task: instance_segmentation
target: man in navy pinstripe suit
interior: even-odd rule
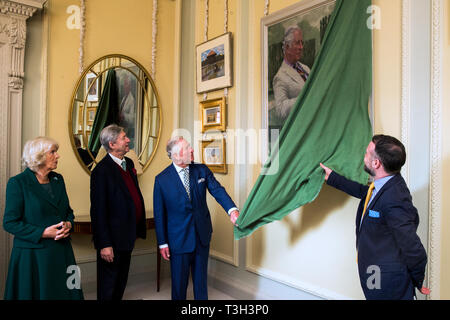
[[[157,240],[162,257],[170,261],[171,267],[172,289],[172,300],[185,300],[190,271],[192,271],[194,298],[198,300],[208,300],[207,285],[207,267],[212,229],[211,217],[206,203],[206,190],[210,193],[229,215],[231,221],[234,225],[239,213],[236,206],[225,190],[220,184],[206,165],[193,162],[193,150],[187,141],[181,137],[175,137],[167,143],[167,150],[169,157],[173,162],[155,178],[153,205]]]

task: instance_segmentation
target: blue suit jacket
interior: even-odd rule
[[[417,210],[412,203],[412,198],[405,182],[399,173],[393,176],[379,191],[371,202],[367,209],[361,225],[361,218],[365,200],[368,190],[368,186],[351,181],[333,172],[329,176],[327,183],[357,198],[361,199],[356,216],[356,245],[358,252],[358,265],[361,283],[366,299],[411,299],[414,294],[414,287],[421,288],[424,280],[425,267],[427,262],[427,256],[424,248],[416,232],[419,222]],[[381,273],[380,289],[370,289],[366,283],[373,274],[369,266],[378,266]]]
[[[191,200],[189,198],[181,180],[173,164],[170,165],[158,175],[155,178],[153,203],[156,232],[158,245],[168,243],[171,253],[175,254],[186,253],[194,251],[196,243],[196,232],[203,246],[209,245],[211,239],[212,229],[211,219],[206,200],[206,189],[226,211],[236,206],[225,190],[215,178],[211,171],[206,165],[193,163],[189,165],[190,188]]]

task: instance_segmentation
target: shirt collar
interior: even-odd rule
[[[125,158],[121,159],[120,159],[116,157],[110,153],[108,153],[114,162],[118,164],[120,167],[121,165],[123,160],[125,160]]]
[[[374,183],[375,190],[378,191],[393,177],[393,175],[389,175],[391,176],[388,176],[375,180]]]
[[[178,174],[179,173],[185,168],[183,168],[177,165],[173,162],[173,164]],[[185,167],[188,168],[189,168],[189,166]]]
[[[295,63],[293,64],[289,63],[285,58],[284,61],[288,66],[289,66],[293,68],[295,68]]]

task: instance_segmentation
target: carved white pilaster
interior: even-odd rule
[[[4,231],[2,226],[5,201],[5,193],[7,180],[13,175],[19,173],[21,169],[20,163],[22,143],[22,100],[24,77],[24,63],[26,36],[26,20],[34,14],[38,9],[42,8],[43,0],[0,0],[0,146],[2,151],[0,155],[0,292],[3,292],[7,272],[10,248],[10,236]]]
[[[441,264],[442,236],[441,230],[442,216],[442,164],[443,160],[442,153],[442,122],[441,118],[443,109],[443,89],[442,85],[443,81],[442,69],[443,65],[444,5],[444,0],[432,0],[432,22],[431,37],[432,41],[431,60],[431,121],[430,162],[430,201],[429,206],[430,210],[429,225],[428,269],[428,280],[431,291],[430,298],[434,300],[440,299]]]
[[[402,7],[402,66],[401,73],[402,81],[401,104],[401,139],[407,151],[409,148],[410,120],[411,98],[411,0],[402,0]],[[407,160],[402,169],[402,175],[408,184],[409,182],[409,153],[407,153]]]

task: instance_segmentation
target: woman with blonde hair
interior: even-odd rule
[[[63,177],[54,171],[57,167],[59,156],[57,152],[59,146],[57,142],[47,137],[39,137],[27,142],[24,147],[22,160],[26,168],[23,172],[9,179],[6,191],[6,201],[3,224],[5,230],[14,235],[14,241],[9,266],[4,298],[6,300],[51,300],[83,299],[83,295],[80,285],[80,272],[76,264],[69,236],[73,225],[74,216],[67,195]]]

